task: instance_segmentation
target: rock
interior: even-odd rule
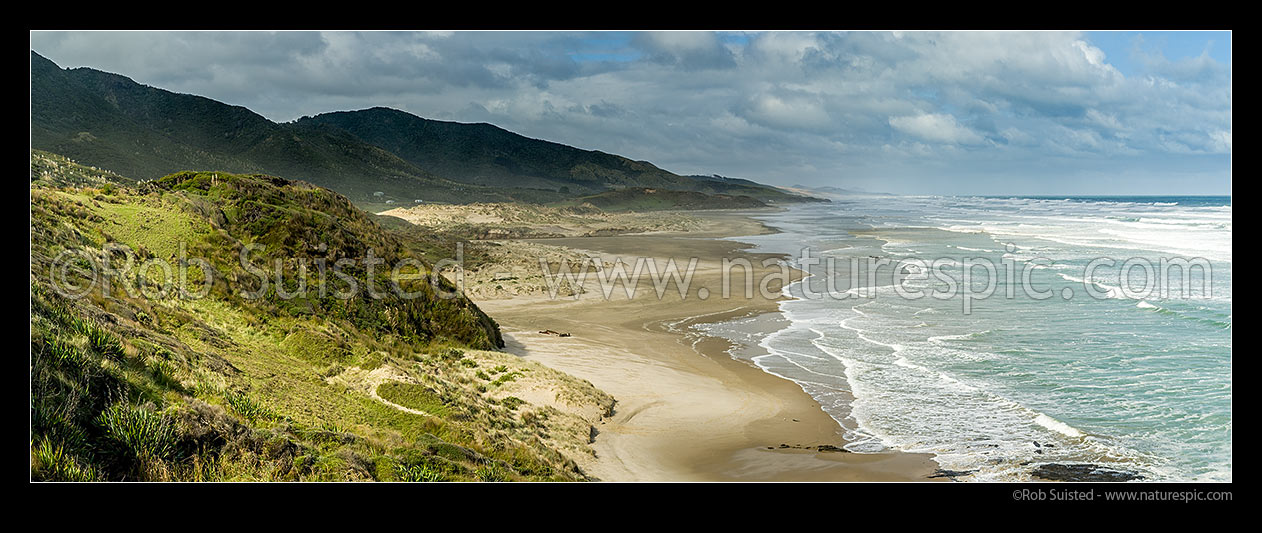
[[[1120,482],[1145,479],[1142,475],[1135,472],[1115,469],[1093,464],[1069,464],[1049,463],[1038,466],[1032,471],[1032,475],[1039,478],[1052,481],[1093,482]]]
[[[816,449],[821,452],[836,452],[849,453],[849,450],[842,448],[826,444],[820,446]]]
[[[928,476],[929,479],[938,478],[943,478],[943,477],[954,480],[956,477],[960,477],[970,475],[976,472],[976,470],[955,471],[953,470],[938,469],[932,474]]]

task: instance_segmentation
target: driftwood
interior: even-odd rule
[[[559,337],[569,337],[572,335],[569,333],[563,333],[549,329],[545,330],[539,332],[539,333],[549,335],[555,335]]]

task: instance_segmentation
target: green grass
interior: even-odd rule
[[[422,298],[413,301],[247,300],[234,296],[251,278],[240,269],[236,252],[243,242],[266,242],[275,247],[260,259],[313,253],[308,243],[327,242],[329,255],[358,256],[371,245],[393,260],[410,252],[345,199],[320,188],[265,177],[199,173],[184,173],[137,186],[116,185],[108,196],[102,187],[31,184],[31,465],[33,478],[44,480],[433,480],[522,479],[585,479],[566,454],[589,452],[568,443],[564,453],[548,435],[567,435],[569,426],[522,425],[527,408],[510,400],[494,401],[478,389],[475,371],[503,366],[500,376],[521,376],[523,370],[478,350],[497,346],[498,328],[467,299]],[[48,288],[46,277],[52,260],[61,250],[86,249],[95,253],[108,242],[128,242],[155,255],[170,250],[154,240],[191,237],[190,256],[206,258],[214,268],[215,286],[204,299],[133,295],[116,283],[111,294],[66,300]],[[363,377],[378,368],[402,377],[375,389],[387,401],[432,415],[419,417],[374,398]],[[153,234],[140,227],[159,221],[176,223]],[[586,390],[581,396],[600,403],[606,398]]]
[[[450,410],[439,395],[432,390],[422,385],[397,382],[386,382],[377,387],[377,394],[383,398],[399,405],[440,417],[450,416]]]
[[[102,229],[113,241],[128,246],[136,253],[147,251],[159,258],[166,259],[179,258],[181,242],[188,250],[212,230],[207,223],[188,214],[172,202],[146,198],[127,203],[117,203],[94,201],[88,194],[70,194],[73,198],[93,207],[91,211],[112,223]],[[137,258],[135,267],[138,271],[143,259]]]
[[[50,185],[69,186],[101,186],[103,194],[110,194],[114,189],[114,184],[135,185],[135,180],[121,176],[106,170],[79,164],[69,159],[59,155],[39,150],[32,150],[31,157],[31,176],[33,181],[37,180]]]
[[[509,382],[515,381],[519,377],[523,375],[521,372],[513,371],[502,374],[489,384],[493,387],[497,387]]]
[[[555,204],[557,206],[580,206],[586,204],[593,205],[603,210],[611,212],[713,209],[742,209],[766,207],[766,203],[754,197],[742,195],[716,194],[685,190],[673,190],[653,188],[624,188],[576,198]]]
[[[511,411],[515,410],[523,404],[527,403],[526,402],[514,396],[509,396],[500,400],[501,405],[502,405],[507,409]]]

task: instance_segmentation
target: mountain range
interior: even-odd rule
[[[274,122],[246,108],[194,95],[182,94],[140,84],[124,76],[87,68],[64,69],[31,51],[31,148],[64,155],[77,161],[139,179],[154,179],[182,170],[215,170],[237,173],[262,173],[307,181],[339,192],[358,203],[410,203],[420,200],[458,203],[495,201],[556,202],[622,189],[657,189],[751,198],[762,204],[812,201],[816,199],[748,180],[710,176],[681,176],[644,161],[527,137],[485,123],[473,124],[432,120],[384,107],[321,114],[287,123]]]

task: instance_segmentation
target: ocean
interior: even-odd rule
[[[788,263],[812,274],[786,288],[780,314],[698,326],[704,333],[729,338],[741,346],[732,354],[797,383],[843,426],[851,452],[870,453],[891,449],[932,454],[943,469],[968,473],[954,479],[969,481],[1026,480],[1032,469],[1043,463],[1093,463],[1138,473],[1150,481],[1228,481],[1232,480],[1231,208],[1230,197],[930,197],[857,196],[755,216],[781,233],[735,238],[762,251],[789,255]]]

